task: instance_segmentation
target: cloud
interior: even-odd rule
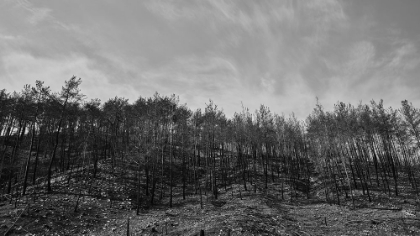
[[[140,74],[142,80],[143,88],[138,87],[142,94],[150,96],[156,91],[165,94],[175,94],[180,96],[182,102],[188,102],[188,105],[195,109],[203,106],[210,98],[217,102],[227,104],[227,107],[223,106],[229,113],[233,114],[233,108],[228,104],[236,101],[239,105],[241,100],[234,97],[239,93],[242,86],[239,80],[239,75],[235,64],[227,58],[216,56],[199,57],[195,55],[190,56],[182,57],[177,58],[170,63],[159,68],[152,68]]]
[[[285,84],[284,93],[278,96],[269,96],[266,100],[270,101],[270,107],[275,108],[275,111],[280,111],[285,114],[295,113],[296,117],[303,118],[308,115],[308,111],[310,111],[316,101],[316,97],[306,80],[298,71],[294,73],[287,74],[284,76]],[[273,97],[277,98],[273,101]]]
[[[398,42],[392,41],[393,46],[385,52],[378,53],[378,49],[373,42],[364,40],[356,42],[349,48],[341,61],[333,62],[328,62],[329,67],[332,72],[331,76],[326,79],[329,81],[329,87],[324,94],[320,95],[320,100],[326,107],[330,107],[338,101],[342,101],[351,103],[355,105],[360,101],[367,103],[372,99],[377,101],[383,99],[390,105],[397,109],[400,105],[400,101],[407,99],[411,101],[419,101],[420,97],[413,89],[420,88],[420,83],[416,77],[419,71],[420,59],[420,55],[415,44],[409,41]]]
[[[405,70],[412,70],[417,68],[419,64],[419,61],[420,55],[418,51],[416,46],[411,42],[408,42],[404,43],[399,47],[392,53],[392,58],[389,63],[389,66],[396,68],[399,68]]]
[[[0,75],[21,80],[16,82],[7,82],[9,88],[23,85],[23,81],[34,82],[33,76],[46,78],[51,84],[56,84],[52,78],[61,78],[60,83],[74,74],[83,78],[84,92],[93,97],[104,97],[123,96],[133,100],[140,96],[152,96],[155,91],[166,95],[179,94],[182,102],[186,102],[193,108],[201,107],[211,98],[229,114],[241,109],[241,102],[252,110],[258,109],[260,104],[268,105],[274,113],[289,113],[294,111],[301,119],[312,110],[317,95],[327,108],[338,100],[355,103],[361,99],[367,101],[373,98],[396,98],[398,93],[410,94],[409,100],[417,95],[409,89],[420,88],[417,78],[420,71],[419,41],[408,36],[407,29],[382,23],[373,11],[375,3],[365,9],[368,4],[357,4],[339,0],[257,1],[244,0],[224,1],[220,0],[184,1],[169,0],[127,1],[122,2],[93,0],[70,2],[53,2],[5,1],[4,8],[0,8]]]
[[[49,18],[52,18],[51,15],[52,10],[48,8],[38,7],[34,7],[33,3],[32,3],[27,0],[18,0],[16,1],[9,1],[5,2],[8,4],[12,4],[14,7],[13,11],[18,12],[19,15],[24,17],[24,21],[28,23],[33,26],[37,25],[43,21]],[[24,10],[24,15],[23,12],[20,10]]]
[[[191,20],[199,16],[201,13],[197,11],[198,9],[191,6],[196,4],[193,3],[189,4],[185,4],[185,2],[173,1],[152,0],[154,1],[149,1],[145,2],[146,8],[153,13],[158,15],[168,20],[173,20],[184,19]]]
[[[48,17],[51,11],[51,9],[45,8],[34,8],[33,7],[32,12],[33,13],[28,20],[30,24],[35,25],[36,25]]]
[[[252,1],[147,1],[139,4],[123,4],[127,7],[107,3],[102,10],[92,12],[87,21],[81,13],[86,11],[66,5],[61,7],[35,6],[28,3],[31,16],[27,19],[37,25],[37,31],[31,32],[32,41],[17,43],[8,42],[8,48],[15,48],[10,52],[22,51],[45,63],[53,61],[72,64],[72,66],[53,64],[51,68],[71,68],[78,72],[77,65],[86,74],[103,79],[103,83],[123,87],[129,85],[137,91],[136,95],[152,96],[155,91],[165,94],[179,93],[191,105],[199,107],[210,98],[217,100],[231,113],[241,107],[241,101],[253,110],[258,108],[261,103],[290,111],[289,105],[298,103],[283,102],[295,97],[306,102],[314,99],[317,85],[301,71],[314,67],[314,61],[328,60],[318,52],[328,49],[328,41],[331,33],[344,27],[347,18],[339,1],[315,2],[269,1],[256,3]],[[135,97],[132,92],[126,92],[129,98]],[[134,16],[130,9],[139,9]],[[85,7],[91,8],[96,4],[86,4]],[[97,81],[93,79],[84,83],[94,86],[90,81]],[[24,59],[28,63],[34,63],[34,60]],[[107,11],[114,12],[111,16],[107,15]],[[56,73],[65,78],[64,73]],[[69,62],[70,57],[76,62]]]
[[[286,2],[270,1],[257,3],[250,1],[225,1],[221,0],[211,1],[210,0],[197,2],[183,1],[147,1],[145,4],[148,10],[157,15],[171,21],[180,20],[204,21],[211,26],[212,30],[218,31],[222,28],[233,27],[239,27],[243,30],[254,34],[256,30],[264,28],[275,22],[284,22],[291,23],[294,19],[294,10],[291,3]],[[226,26],[221,27],[221,23]]]
[[[88,58],[82,57],[78,55],[69,55],[65,58],[59,60],[34,58],[31,54],[14,52],[1,57],[1,69],[4,70],[2,85],[7,91],[19,91],[26,84],[34,85],[36,80],[44,81],[47,86],[50,86],[53,92],[58,92],[64,84],[64,81],[69,79],[74,75],[79,78],[83,78],[81,88],[83,94],[87,95],[87,99],[96,98],[100,98],[103,102],[115,96],[123,96],[132,100],[136,99],[138,95],[136,91],[128,84],[122,84],[118,87],[108,82],[108,75],[101,71],[93,69],[89,66],[90,62]]]
[[[342,77],[344,81],[340,81],[342,85],[349,85],[353,82],[364,82],[360,80],[367,80],[366,75],[373,69],[380,66],[381,62],[377,62],[375,59],[375,49],[374,45],[370,42],[366,41],[356,42],[350,49],[349,52],[349,58],[343,67],[340,67],[344,73]]]

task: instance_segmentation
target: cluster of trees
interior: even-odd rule
[[[402,101],[402,108],[398,110],[384,108],[382,102],[355,107],[338,102],[333,112],[326,112],[319,104],[305,121],[299,121],[293,115],[289,117],[272,113],[269,108],[263,105],[253,113],[244,108],[230,119],[211,101],[201,110],[192,111],[175,96],[162,96],[156,93],[152,98],[139,97],[133,104],[123,98],[115,97],[102,104],[98,99],[86,101],[79,88],[81,80],[73,77],[65,83],[60,92],[54,93],[42,81],[37,81],[34,87],[26,85],[21,92],[8,93],[0,89],[0,182],[4,194],[12,194],[16,197],[27,194],[29,186],[42,185],[46,192],[54,192],[54,177],[66,175],[70,183],[76,172],[83,172],[84,179],[93,182],[105,171],[132,190],[140,207],[140,201],[154,204],[158,200],[167,199],[171,207],[175,187],[182,192],[182,196],[208,192],[217,198],[220,191],[227,191],[233,184],[243,191],[266,190],[275,185],[284,200],[286,189],[292,199],[302,194],[310,198],[311,188],[318,179],[324,188],[326,200],[332,201],[331,196],[336,196],[335,201],[340,204],[340,196],[353,197],[355,190],[360,189],[371,199],[370,190],[380,188],[390,194],[398,195],[401,188],[400,183],[409,182],[414,190],[418,192],[419,165],[418,160],[420,111],[406,101]],[[81,194],[88,190],[79,187]]]
[[[372,202],[371,190],[382,190],[390,195],[393,193],[398,196],[400,189],[413,189],[418,195],[419,165],[419,151],[420,111],[407,101],[402,101],[402,107],[397,110],[391,108],[385,109],[382,99],[379,103],[373,101],[368,105],[360,104],[356,107],[342,103],[335,104],[333,112],[325,112],[320,104],[307,119],[307,132],[311,147],[311,158],[319,163],[320,171],[323,175],[325,184],[332,186],[336,195],[336,201],[340,204],[340,193],[344,192],[346,197],[351,197],[354,202],[353,191],[359,188]],[[326,188],[326,198],[328,199],[328,188]],[[407,182],[411,186],[404,186]]]

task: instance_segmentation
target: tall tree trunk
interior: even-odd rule
[[[34,165],[34,169],[33,173],[32,184],[35,185],[36,179],[37,169],[39,160],[39,156],[40,152],[41,141],[43,137],[43,129],[44,128],[40,127],[40,132],[37,143],[36,152],[35,160]]]
[[[27,181],[29,173],[30,166],[30,162],[32,153],[33,145],[34,145],[35,133],[35,125],[36,124],[32,123],[31,128],[32,128],[31,139],[31,143],[29,148],[27,160],[25,170],[24,182],[23,183],[22,195],[25,195],[26,190],[27,186]]]
[[[55,157],[59,142],[59,137],[61,129],[62,123],[62,119],[63,119],[62,117],[59,121],[58,128],[55,139],[55,143],[53,148],[53,152],[51,156],[48,170],[47,183],[47,192],[52,192],[51,184],[52,170],[53,165],[55,158]]]
[[[170,177],[170,194],[169,207],[172,208],[173,198],[173,175],[172,171],[173,153],[173,129],[171,126],[170,135],[171,135],[170,140],[170,151],[169,155],[170,161],[169,171]]]

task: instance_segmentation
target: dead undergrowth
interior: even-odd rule
[[[369,202],[360,190],[354,192],[355,204],[349,199],[342,199],[341,205],[327,203],[322,197],[322,188],[316,187],[308,200],[306,194],[299,194],[290,199],[290,192],[287,185],[282,199],[280,184],[270,184],[267,191],[261,189],[245,191],[242,185],[234,184],[219,190],[218,200],[211,196],[209,192],[205,196],[203,190],[203,207],[201,208],[200,195],[194,195],[193,189],[188,189],[186,199],[182,199],[182,188],[178,184],[174,189],[173,207],[169,209],[169,200],[166,189],[161,200],[157,199],[155,206],[149,206],[147,198],[141,199],[142,205],[139,215],[136,215],[135,200],[130,198],[130,187],[124,183],[118,182],[116,177],[103,170],[95,179],[88,178],[75,172],[70,180],[65,177],[59,177],[54,180],[54,192],[48,194],[44,192],[45,186],[41,184],[31,187],[28,195],[18,200],[12,199],[4,194],[0,204],[0,234],[5,235],[127,235],[127,228],[131,235],[198,235],[200,230],[204,230],[206,235],[239,235],[420,235],[420,210],[419,199],[415,194],[404,191],[397,197],[390,197],[382,191],[371,191],[373,202]]]

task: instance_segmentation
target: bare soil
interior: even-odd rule
[[[66,178],[57,178],[54,183],[54,193],[48,194],[42,192],[43,186],[31,189],[32,193],[17,201],[10,201],[5,194],[0,203],[0,234],[7,235],[127,235],[128,228],[130,235],[198,235],[202,229],[207,235],[266,235],[420,235],[420,206],[418,197],[414,194],[402,194],[398,197],[388,197],[384,192],[372,191],[373,203],[368,202],[364,195],[355,191],[355,204],[348,198],[339,205],[326,203],[319,192],[315,192],[308,200],[304,195],[291,199],[288,191],[284,194],[285,199],[281,199],[279,185],[271,185],[267,192],[261,189],[244,191],[243,186],[237,184],[219,190],[220,194],[217,200],[208,193],[202,196],[203,204],[201,209],[200,195],[194,195],[190,189],[186,198],[182,200],[182,190],[179,186],[174,188],[173,208],[169,208],[169,198],[166,194],[161,201],[157,201],[155,206],[143,205],[139,215],[136,215],[134,199],[126,198],[128,190],[120,182],[110,186],[114,190],[104,189],[112,180],[99,176],[88,193],[79,191],[85,180],[76,178],[78,185],[74,184],[67,185]],[[77,211],[74,210],[77,203]]]

